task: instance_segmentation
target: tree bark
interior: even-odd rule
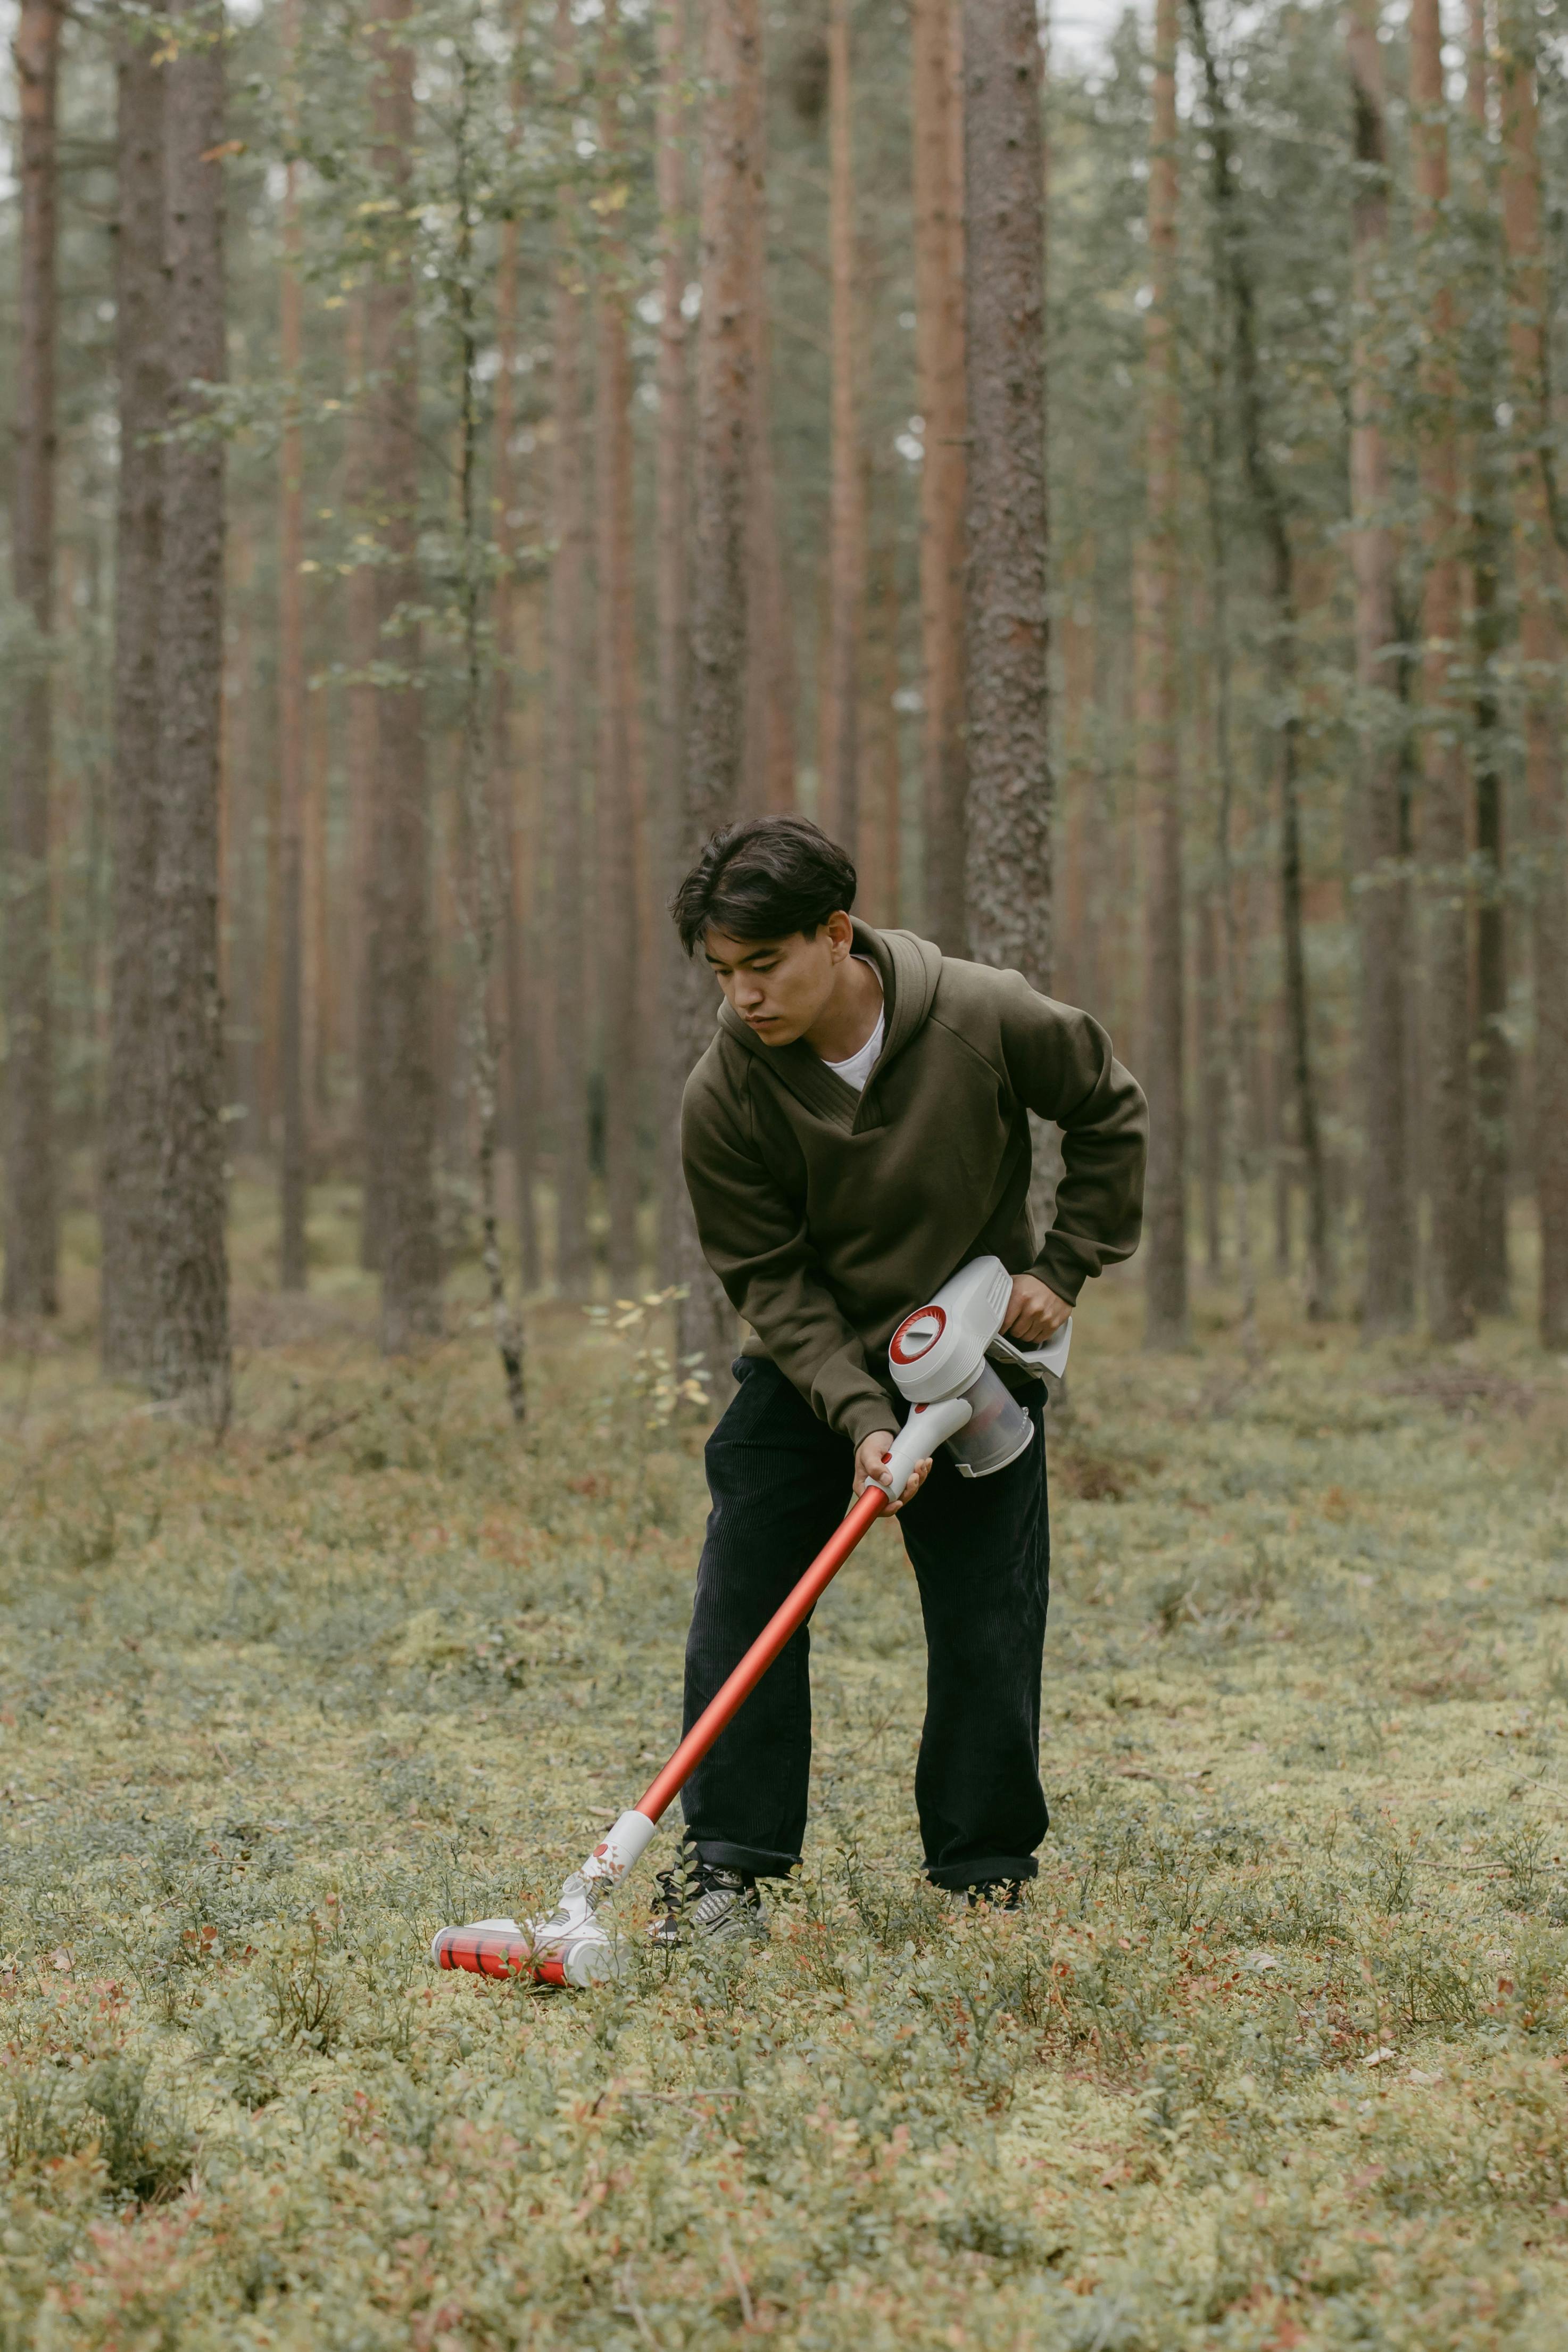
[[[5,1092],[3,1312],[9,1317],[53,1316],[58,1306],[49,847],[52,744],[51,637],[54,625],[57,202],[57,102],[63,0],[22,0],[14,46],[19,109],[20,264],[16,320],[16,445],[11,526],[14,594],[31,631],[11,701],[5,923]]]
[[[1462,649],[1454,293],[1451,273],[1440,247],[1448,235],[1448,145],[1439,0],[1412,0],[1410,17],[1411,113],[1416,226],[1427,267],[1420,384],[1423,414],[1419,450],[1424,565],[1421,601],[1421,857],[1427,920],[1425,995],[1427,1097],[1423,1147],[1430,1210],[1427,1317],[1433,1338],[1452,1342],[1473,1330],[1473,1185],[1475,1157],[1471,1094],[1467,793],[1463,715],[1454,675]]]
[[[497,275],[497,367],[493,432],[492,491],[497,560],[493,610],[496,647],[491,793],[498,820],[504,885],[503,933],[507,1041],[507,1098],[523,1293],[531,1295],[542,1285],[541,1251],[535,1197],[539,1088],[529,918],[532,902],[537,781],[533,759],[524,760],[519,791],[515,784],[513,668],[517,657],[517,537],[514,511],[517,492],[513,458],[517,351],[518,223],[511,217],[501,224]],[[513,90],[514,136],[520,131],[521,80]]]
[[[819,812],[822,827],[855,857],[859,827],[859,706],[865,596],[865,512],[858,417],[858,343],[861,331],[857,296],[855,196],[848,0],[831,0],[827,38],[830,169],[830,249],[831,347],[829,597],[826,694]]]
[[[203,426],[225,365],[222,159],[225,102],[224,30],[221,0],[183,0],[171,11],[172,49],[165,93],[164,239],[172,431],[165,451],[157,681],[161,721],[154,915],[156,927],[153,1001],[160,1150],[152,1381],[155,1391],[215,1428],[225,1424],[230,1401],[224,1130],[224,1050],[218,975],[218,850],[225,509],[223,439]]]
[[[699,243],[703,301],[698,323],[695,444],[696,519],[691,590],[691,675],[681,857],[688,863],[738,804],[744,744],[747,633],[747,498],[753,467],[756,273],[752,264],[761,190],[761,36],[758,0],[708,0],[702,65],[708,91],[703,125]],[[727,1395],[736,1326],[732,1308],[701,1254],[688,1202],[683,1198],[679,1270],[685,1289],[677,1331],[680,1354],[705,1371],[716,1404]],[[712,980],[698,957],[684,971],[681,1035],[688,1070],[712,1040],[716,1009]]]
[[[163,72],[150,41],[129,37],[121,40],[117,66],[118,218],[115,246],[116,337],[120,448],[117,509],[109,1036],[101,1183],[102,1244],[100,1345],[106,1373],[145,1378],[152,1364],[156,1182],[159,1161],[152,994],[159,740],[157,663],[162,527],[162,432],[167,410],[163,256]]]
[[[1503,226],[1509,269],[1509,348],[1515,449],[1513,540],[1523,692],[1524,771],[1534,869],[1531,906],[1531,950],[1535,1036],[1533,1157],[1541,1241],[1540,1331],[1542,1346],[1560,1350],[1568,1345],[1568,894],[1564,886],[1564,810],[1560,710],[1563,624],[1548,467],[1552,428],[1547,344],[1547,267],[1542,236],[1534,26],[1518,0],[1509,0],[1500,25],[1502,110],[1501,165]]]
[[[491,569],[489,533],[483,529],[480,507],[480,402],[476,236],[484,150],[475,136],[473,50],[459,48],[459,103],[451,119],[456,240],[450,296],[455,314],[459,380],[458,476],[464,668],[460,768],[463,915],[472,964],[467,1034],[481,1252],[493,1331],[512,1419],[519,1427],[526,1419],[522,1327],[509,1304],[501,1254],[497,1198],[497,1160],[500,1129],[500,1076],[503,1039],[497,1014],[497,965],[504,937],[501,887],[503,866],[497,836],[488,754],[492,709],[485,662],[486,584]]]
[[[584,299],[580,285],[577,209],[569,186],[563,185],[559,205],[553,305],[553,431],[552,524],[555,551],[551,587],[550,950],[554,969],[554,1166],[557,1232],[557,1288],[569,1298],[586,1293],[592,1267],[588,1223],[589,1118],[583,990],[582,734],[589,668],[587,638],[589,535],[584,369]],[[557,94],[564,102],[577,88],[577,34],[569,0],[559,0],[555,23]]]
[[[639,1270],[637,1116],[640,1037],[638,851],[633,768],[638,753],[638,663],[636,636],[632,416],[632,384],[627,309],[627,257],[623,238],[611,227],[601,243],[596,298],[597,385],[596,425],[599,744],[597,772],[598,901],[604,917],[599,957],[609,1227],[608,1263],[612,1293],[623,1297],[635,1286]],[[613,160],[621,146],[619,96],[623,78],[618,0],[604,0],[601,35],[600,132],[602,155]]]
[[[766,212],[760,199],[753,209],[752,283],[748,302],[754,338],[752,432],[753,471],[748,520],[748,611],[746,740],[739,804],[747,812],[792,810],[796,801],[796,663],[791,616],[779,518],[772,425],[771,341],[768,299]],[[765,128],[759,128],[758,183],[766,173]]]
[[[862,712],[859,733],[861,784],[859,837],[854,852],[859,879],[858,905],[868,919],[883,928],[899,924],[902,829],[898,716],[894,700],[899,686],[898,646],[900,627],[896,548],[890,512],[891,490],[876,482],[868,465],[864,510],[880,516],[874,541],[869,529],[862,690]]]
[[[1397,691],[1396,551],[1391,520],[1390,459],[1382,421],[1386,397],[1381,354],[1381,281],[1387,264],[1389,189],[1383,63],[1376,33],[1380,0],[1354,0],[1346,26],[1346,53],[1353,100],[1357,174],[1352,205],[1353,333],[1351,369],[1350,471],[1356,677],[1362,740],[1360,806],[1355,843],[1361,942],[1362,1057],[1365,1129],[1364,1213],[1366,1256],[1362,1305],[1362,1334],[1369,1339],[1410,1328],[1415,1308],[1416,1230],[1406,1121],[1406,984],[1409,946],[1408,889],[1401,855],[1403,708]]]
[[[309,1116],[324,1133],[332,1114],[331,1068],[340,1015],[340,980],[333,924],[335,892],[329,816],[332,744],[331,703],[324,687],[306,696],[306,801],[303,849],[304,997],[306,1008],[306,1096]],[[324,634],[327,624],[326,600],[318,590],[307,625]]]
[[[1185,976],[1181,787],[1177,736],[1181,408],[1176,324],[1177,126],[1176,84],[1177,45],[1177,0],[1157,0],[1148,210],[1152,298],[1145,314],[1146,440],[1146,519],[1137,624],[1138,768],[1146,828],[1155,853],[1145,897],[1145,1083],[1149,1103],[1150,1145],[1145,1202],[1145,1347],[1157,1350],[1185,1349],[1191,1341],[1187,1286],[1185,1086]]]
[[[273,1034],[266,992],[273,842],[268,783],[274,770],[268,728],[257,724],[256,541],[243,509],[226,517],[225,585],[235,616],[225,663],[220,815],[220,891],[222,907],[232,910],[228,940],[220,924],[220,981],[231,1037],[233,1084],[242,1114],[228,1142],[239,1153],[267,1149],[268,1133],[266,1048]]]
[[[1474,1026],[1472,1043],[1477,1149],[1474,1301],[1478,1313],[1504,1316],[1511,1311],[1509,1220],[1512,1051],[1508,1033],[1508,942],[1504,888],[1505,824],[1504,750],[1497,663],[1504,640],[1504,616],[1500,594],[1507,525],[1504,443],[1496,425],[1500,353],[1488,350],[1473,416],[1469,452],[1471,531],[1470,537],[1473,782],[1477,888]],[[1501,260],[1488,169],[1490,63],[1486,0],[1469,0],[1466,107],[1470,127],[1471,215],[1483,237],[1488,262]]]
[[[347,716],[347,765],[353,857],[352,892],[357,941],[355,1038],[356,1100],[361,1191],[360,1263],[367,1272],[381,1269],[382,1178],[379,1110],[380,968],[380,901],[376,804],[379,751],[379,692],[373,673],[380,655],[377,570],[364,551],[373,549],[381,526],[374,486],[374,425],[367,380],[367,345],[371,296],[361,292],[351,298],[346,363],[351,408],[349,426],[346,500],[360,553],[348,576],[345,604],[350,673]]]
[[[279,453],[278,772],[279,780],[279,924],[277,1019],[281,1122],[279,1287],[287,1293],[307,1288],[307,1152],[304,1051],[304,828],[307,753],[304,630],[304,436],[300,414],[302,347],[303,243],[296,158],[286,160],[282,210],[283,266],[280,287],[280,362],[287,389]],[[291,82],[297,71],[300,0],[285,0],[282,17],[285,75]]]
[[[370,426],[382,556],[375,569],[377,657],[388,674],[378,688],[376,777],[371,843],[377,951],[371,1137],[379,1165],[378,1237],[382,1280],[381,1344],[387,1353],[401,1353],[441,1328],[440,1274],[434,1177],[435,1079],[433,1062],[429,817],[419,622],[419,389],[412,224],[408,215],[414,131],[413,51],[400,37],[413,0],[383,0],[371,34],[375,172],[391,202],[367,313]]]
[[[1219,1020],[1220,982],[1217,913],[1212,894],[1204,893],[1197,908],[1197,1099],[1199,1109],[1199,1174],[1203,1208],[1205,1274],[1209,1284],[1218,1283],[1223,1274],[1223,1219],[1224,1150],[1227,1099],[1222,1025]]]
[[[1255,288],[1246,247],[1230,113],[1207,32],[1203,0],[1187,0],[1209,116],[1212,193],[1232,335],[1234,375],[1244,474],[1265,547],[1273,624],[1268,648],[1270,699],[1281,715],[1276,755],[1280,814],[1280,892],[1290,1078],[1307,1193],[1308,1239],[1304,1306],[1309,1320],[1322,1319],[1332,1311],[1333,1264],[1304,937],[1299,764],[1301,718],[1298,703],[1295,571],[1287,506],[1267,435],[1257,336]]]
[[[658,80],[655,122],[655,173],[660,231],[661,316],[656,370],[658,413],[653,456],[655,526],[654,582],[657,742],[652,829],[659,883],[660,913],[676,881],[685,831],[683,809],[690,673],[688,548],[691,521],[691,389],[684,301],[688,274],[688,181],[685,98],[687,35],[685,0],[674,0],[654,16]],[[678,1281],[685,1192],[679,1150],[679,1108],[686,1069],[683,1031],[685,970],[672,924],[661,919],[655,947],[660,1025],[657,1108],[658,1282],[663,1288]]]
[[[950,956],[968,953],[964,878],[966,793],[964,590],[967,429],[961,100],[958,12],[952,0],[915,0],[912,34],[914,78],[914,171],[916,403],[925,427],[921,485],[920,596],[924,701],[925,922],[927,934]]]
[[[1225,1039],[1224,1150],[1233,1173],[1235,1244],[1239,1305],[1239,1337],[1245,1360],[1251,1365],[1260,1354],[1257,1318],[1257,1259],[1253,1231],[1253,1194],[1258,1151],[1257,1042],[1250,988],[1249,898],[1245,881],[1239,884],[1235,863],[1237,776],[1234,747],[1232,647],[1230,627],[1230,544],[1223,485],[1229,422],[1228,369],[1234,357],[1234,337],[1226,315],[1229,281],[1217,165],[1209,228],[1214,248],[1208,412],[1205,475],[1211,632],[1213,751],[1218,788],[1215,811],[1216,878],[1221,925],[1221,990]]]
[[[1036,988],[1049,985],[1051,950],[1046,487],[1044,471],[1043,174],[1040,40],[1035,0],[965,0],[963,58],[967,228],[966,338],[968,426],[967,625],[968,753],[966,876],[969,942],[978,961],[1018,970]]]

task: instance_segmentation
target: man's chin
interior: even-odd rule
[[[799,1028],[780,1018],[762,1022],[747,1020],[747,1025],[761,1043],[773,1046],[782,1046],[796,1041],[801,1033]]]

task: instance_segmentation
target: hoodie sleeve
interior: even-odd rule
[[[1008,973],[1001,1015],[1001,1043],[1007,1075],[1016,1095],[1037,1116],[1055,1121],[1062,1131],[1063,1174],[1056,1193],[1054,1222],[1031,1271],[1069,1304],[1075,1302],[1084,1281],[1132,1255],[1140,1239],[1148,1123],[1145,1098],[1137,1082],[1114,1057],[1107,1033],[1087,1013],[1039,994],[1017,973]]]
[[[874,1431],[896,1427],[901,1414],[869,1368],[863,1346],[835,1304],[800,1213],[772,1176],[736,1109],[706,1083],[700,1065],[686,1087],[682,1108],[682,1160],[703,1252],[737,1312],[756,1330],[770,1356],[823,1420],[856,1445]]]

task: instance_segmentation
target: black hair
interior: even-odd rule
[[[686,954],[692,955],[707,929],[718,929],[739,940],[763,940],[815,933],[835,911],[852,909],[857,887],[856,869],[847,854],[810,820],[789,813],[758,816],[726,826],[712,836],[672,898],[670,910]]]

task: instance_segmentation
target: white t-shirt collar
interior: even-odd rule
[[[856,1053],[843,1061],[834,1062],[822,1057],[826,1067],[858,1092],[862,1092],[883,1048],[885,1037],[885,994],[883,991],[883,1003],[872,1034]],[[862,961],[875,973],[877,969],[870,958],[857,956],[853,960]],[[881,976],[877,974],[880,988]]]

